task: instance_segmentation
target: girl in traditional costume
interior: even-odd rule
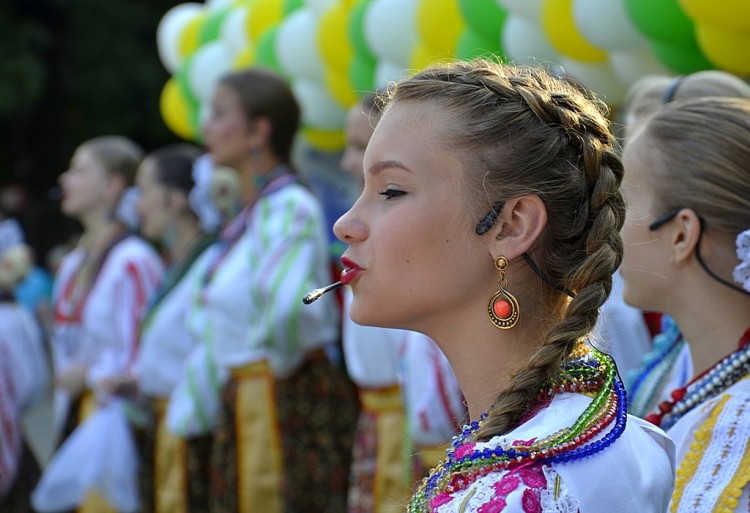
[[[750,320],[750,138],[750,99],[703,98],[671,103],[654,115],[626,146],[624,160],[628,174],[626,194],[629,205],[628,219],[622,233],[627,247],[622,269],[625,301],[641,308],[662,311],[679,325],[678,334],[690,342],[694,371],[686,385],[673,390],[647,419],[666,430],[676,443],[678,463],[676,485],[669,509],[673,512],[703,511],[746,512],[750,506],[750,424],[747,413],[750,406]]]
[[[63,213],[79,221],[84,229],[79,245],[66,256],[55,279],[53,295],[54,325],[52,348],[56,388],[56,423],[66,437],[98,407],[98,399],[106,401],[106,392],[100,387],[107,379],[129,372],[137,354],[140,321],[147,303],[162,277],[163,267],[160,257],[152,246],[134,234],[118,216],[118,206],[127,188],[132,185],[143,152],[135,143],[122,136],[103,136],[89,140],[78,147],[73,156],[69,169],[60,176]],[[108,506],[93,493],[81,504],[82,511],[107,511]]]
[[[303,292],[331,277],[324,218],[320,204],[291,165],[291,148],[300,123],[300,109],[286,81],[268,70],[252,69],[222,77],[211,101],[211,113],[204,126],[205,141],[214,165],[234,168],[239,179],[242,203],[234,218],[222,229],[217,242],[201,256],[192,275],[189,329],[199,341],[202,352],[230,374],[226,383],[203,372],[204,383],[222,397],[217,416],[204,418],[204,432],[213,433],[209,470],[211,512],[344,512],[348,472],[356,412],[355,392],[342,369],[328,360],[327,349],[340,340],[339,315],[334,304],[322,302],[304,310],[300,297]],[[185,380],[195,379],[195,369],[189,362]],[[180,429],[181,421],[176,414],[169,422]],[[200,356],[190,362],[200,365]]]
[[[23,433],[22,422],[24,413],[37,402],[50,382],[50,373],[41,330],[32,312],[18,302],[14,296],[14,288],[24,279],[32,264],[31,250],[23,243],[23,233],[18,222],[12,219],[0,220],[0,477],[0,510],[6,513],[25,513],[31,510],[30,495],[40,475],[39,465]]]
[[[619,188],[623,173],[607,119],[591,93],[537,68],[520,68],[477,60],[423,70],[395,87],[365,154],[365,190],[350,211],[335,224],[336,235],[350,246],[343,257],[342,283],[352,286],[351,318],[357,323],[419,331],[435,340],[451,363],[468,404],[470,420],[448,450],[445,458],[422,483],[407,508],[412,512],[664,512],[673,486],[672,445],[662,431],[628,414],[624,389],[611,359],[587,342],[611,286],[611,276],[621,261],[622,245],[619,233],[626,212]]]

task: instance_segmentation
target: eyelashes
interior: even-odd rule
[[[380,191],[378,194],[385,197],[386,200],[390,200],[402,196],[406,194],[406,192],[401,190],[395,189],[391,189],[389,188],[384,191]]]

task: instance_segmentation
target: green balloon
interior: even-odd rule
[[[657,58],[666,66],[678,73],[683,74],[688,74],[703,70],[712,69],[715,67],[706,57],[701,51],[697,43],[681,45],[651,41],[651,46]]]
[[[256,46],[256,54],[255,65],[267,68],[280,74],[286,76],[277,58],[276,51],[276,42],[278,29],[278,25],[265,30],[258,39]]]
[[[304,5],[304,0],[284,0],[282,11],[285,16],[296,10]]]
[[[489,39],[484,37],[472,29],[467,27],[460,35],[456,45],[455,54],[458,59],[463,60],[470,60],[474,58],[481,57],[500,60],[504,60],[504,53],[501,47],[499,39]]]
[[[191,56],[184,60],[177,72],[175,76],[179,91],[184,98],[189,107],[191,112],[194,110],[198,111],[198,99],[193,93],[189,85],[188,76],[189,70],[192,65],[193,56]]]
[[[376,59],[369,46],[366,40],[364,32],[364,17],[370,0],[359,0],[351,9],[348,21],[348,31],[349,39],[356,53],[366,56],[373,60]]]
[[[626,10],[630,19],[639,31],[650,40],[671,43],[680,45],[689,44],[695,41],[694,25],[692,21],[685,13],[680,6],[678,0],[625,0]]]
[[[500,7],[496,0],[460,0],[459,6],[462,14],[468,26],[479,35],[488,40],[496,40],[500,41],[502,27],[507,17],[507,11]]]
[[[217,11],[208,17],[201,27],[198,36],[199,46],[219,38],[221,27],[230,9],[223,9],[225,10]]]
[[[375,89],[375,74],[376,60],[367,55],[356,53],[349,64],[348,77],[354,91],[358,96],[366,93],[371,92]]]

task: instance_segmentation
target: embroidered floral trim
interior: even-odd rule
[[[716,424],[718,418],[730,396],[726,394],[715,407],[710,417],[694,434],[694,440],[691,444],[689,450],[680,464],[676,472],[675,487],[670,505],[670,513],[677,513],[687,484],[695,477],[696,473],[711,439],[711,435]]]
[[[738,472],[736,472],[729,484],[725,489],[720,498],[714,511],[718,513],[733,513],[739,504],[739,500],[742,494],[744,489],[750,481],[750,445],[748,445],[745,451],[740,464]]]
[[[559,474],[552,467],[544,467],[543,472],[546,480],[546,484],[545,488],[541,490],[540,499],[540,504],[541,510],[545,513],[579,513],[579,503],[570,493],[567,487]]]

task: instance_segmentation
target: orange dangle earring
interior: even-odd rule
[[[510,329],[514,327],[518,321],[520,314],[518,301],[512,294],[507,291],[507,280],[505,276],[506,270],[509,264],[507,258],[503,256],[498,256],[495,261],[495,266],[500,274],[498,286],[499,290],[490,299],[488,305],[488,314],[490,319],[494,326],[500,329]]]

